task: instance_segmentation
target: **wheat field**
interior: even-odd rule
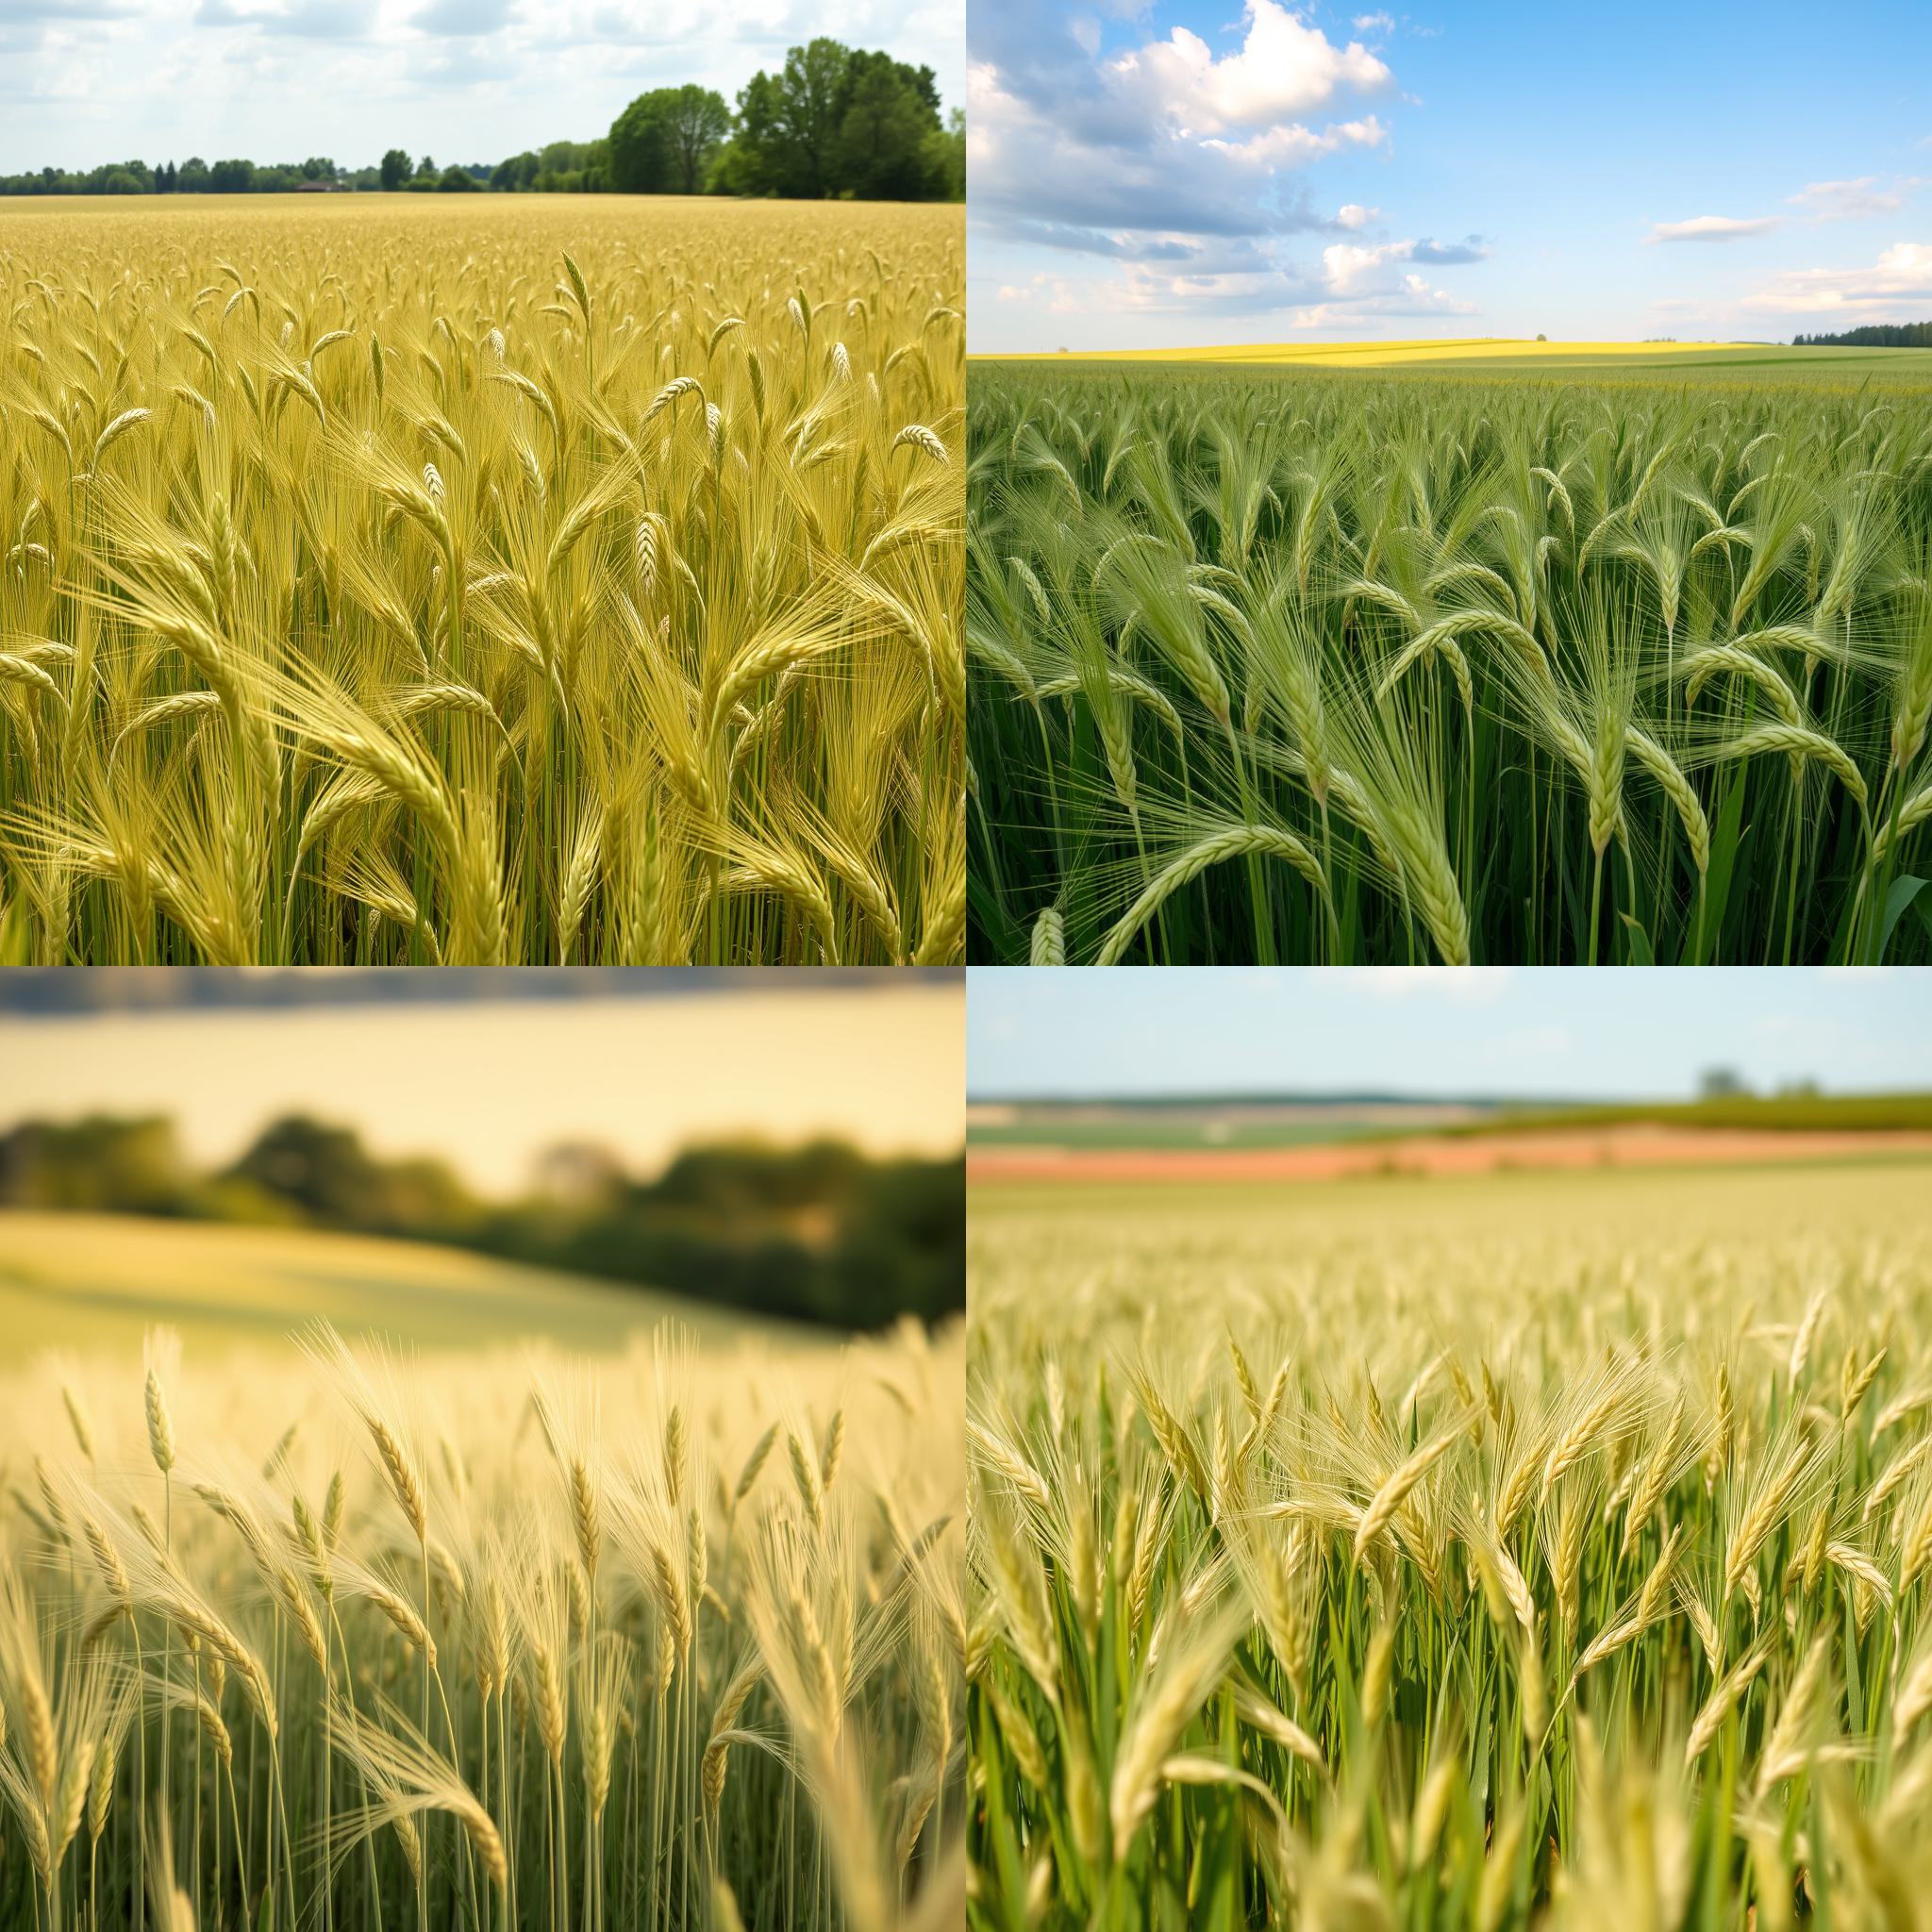
[[[1921,387],[1792,381],[1536,380],[1093,367],[1063,371],[1019,363],[973,373],[967,627],[971,673],[973,958],[991,962],[1818,963],[1932,958],[1920,885],[1932,803],[1932,425]]]
[[[183,1365],[179,1343],[156,1331],[145,1354],[38,1358],[0,1380],[0,1924],[39,1928],[938,1928],[960,1923],[964,1880],[961,1339],[908,1328],[842,1349],[770,1338],[696,1351],[670,1330],[596,1362],[503,1350],[402,1358],[315,1330],[302,1354],[249,1344]]]
[[[194,200],[136,211],[62,201],[0,212],[0,959],[32,963],[949,963],[963,956],[963,227],[958,209],[565,197]]]
[[[1650,1928],[1924,1927],[1932,1886],[1932,1274],[1924,1158],[1778,1173],[1612,1174],[1266,1190],[979,1188],[973,1201],[968,1386],[973,1592],[969,1712],[974,1927]]]

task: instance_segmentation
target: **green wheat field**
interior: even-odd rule
[[[1920,363],[1791,350],[1780,357],[1421,360],[1409,374],[1317,357],[1310,369],[1101,358],[975,365],[969,410],[970,958],[986,962],[1922,962],[1932,956],[1923,826],[1932,812],[1932,431]]]

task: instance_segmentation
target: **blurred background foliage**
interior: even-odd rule
[[[70,1121],[29,1119],[0,1134],[0,1207],[31,1210],[140,1215],[249,1225],[300,1225],[424,1241],[671,1291],[751,1312],[858,1329],[879,1327],[905,1314],[930,1322],[965,1307],[963,1160],[871,1158],[832,1138],[786,1146],[747,1140],[691,1145],[653,1176],[639,1176],[598,1144],[559,1144],[541,1158],[528,1189],[514,1200],[490,1200],[475,1192],[449,1163],[432,1157],[379,1158],[355,1130],[298,1112],[272,1121],[230,1165],[197,1168],[166,1115],[94,1114]]]

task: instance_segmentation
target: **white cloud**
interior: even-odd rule
[[[1656,224],[1646,240],[1653,242],[1725,242],[1768,234],[1783,225],[1783,217],[1734,218],[1712,215],[1705,215],[1683,221]]]
[[[1173,28],[1170,38],[1121,55],[1113,69],[1126,86],[1143,85],[1154,106],[1178,128],[1200,136],[1245,128],[1269,128],[1278,122],[1326,108],[1341,92],[1373,92],[1387,87],[1393,78],[1386,64],[1357,41],[1338,49],[1318,27],[1305,24],[1276,0],[1244,0],[1245,36],[1241,50],[1217,60],[1205,41],[1185,27]]]
[[[1431,241],[1404,240],[1371,245],[1339,242],[1324,248],[1322,256],[1328,291],[1336,296],[1398,292],[1436,294],[1418,275],[1394,275],[1394,265],[1412,262],[1460,263],[1485,258],[1489,252],[1476,236],[1460,244],[1441,244]]]
[[[1343,205],[1338,211],[1335,219],[1338,225],[1347,230],[1358,230],[1381,220],[1381,209],[1352,203]]]
[[[1353,17],[1352,25],[1357,33],[1369,33],[1392,34],[1395,30],[1395,20],[1387,11],[1376,11]]]
[[[1871,267],[1798,269],[1786,271],[1744,298],[1744,308],[1783,314],[1875,316],[1906,306],[1932,303],[1932,243],[1900,242],[1883,251]]]
[[[1349,146],[1376,147],[1386,141],[1387,131],[1373,114],[1358,120],[1330,125],[1319,133],[1296,123],[1274,126],[1240,143],[1214,138],[1204,139],[1199,145],[1268,171],[1300,167]]]
[[[1332,244],[1322,252],[1324,268],[1329,289],[1338,295],[1371,291],[1371,286],[1390,261],[1407,258],[1407,242],[1365,246],[1344,243]]]
[[[1789,204],[1801,208],[1811,222],[1817,224],[1870,218],[1898,211],[1909,192],[1923,184],[1917,177],[1895,177],[1886,186],[1877,175],[1868,175],[1848,180],[1811,183],[1788,199]]]

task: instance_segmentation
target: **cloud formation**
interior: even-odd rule
[[[195,17],[200,25],[249,27],[265,34],[314,40],[359,40],[370,36],[379,22],[375,0],[282,0],[282,4],[262,7],[237,4],[237,0],[202,0]]]
[[[1489,251],[1475,235],[1459,243],[1440,243],[1430,240],[1405,240],[1368,245],[1340,242],[1324,247],[1322,258],[1328,294],[1339,297],[1374,293],[1415,292],[1412,286],[1422,278],[1396,272],[1395,265],[1404,263],[1459,264],[1487,258]]]
[[[1902,208],[1908,192],[1922,184],[1917,177],[1894,177],[1888,182],[1878,175],[1865,175],[1855,179],[1811,183],[1788,198],[1790,205],[1799,208],[1811,222],[1819,224],[1863,219],[1894,212]]]
[[[431,0],[420,11],[410,16],[408,25],[417,32],[441,37],[466,38],[494,33],[510,22],[510,0]]]
[[[1739,219],[1713,215],[1705,215],[1682,221],[1656,223],[1646,240],[1652,242],[1722,242],[1769,234],[1783,225],[1783,217],[1775,216]]]
[[[1174,26],[1168,40],[1122,56],[1111,67],[1118,85],[1130,99],[1137,95],[1184,135],[1216,136],[1245,129],[1273,129],[1298,117],[1328,108],[1342,93],[1373,94],[1388,88],[1393,78],[1388,67],[1357,41],[1336,48],[1319,28],[1304,24],[1276,0],[1245,0],[1246,33],[1241,49],[1217,60],[1206,42],[1185,27]]]
[[[1390,65],[1360,40],[1335,41],[1281,0],[1244,0],[1237,44],[1221,55],[1185,25],[1111,45],[1096,18],[1043,9],[1031,0],[974,0],[968,25],[969,208],[977,239],[1117,263],[1115,277],[1083,293],[1072,275],[1003,276],[998,299],[1063,314],[1088,308],[1182,313],[1301,315],[1355,306],[1365,315],[1467,309],[1407,266],[1474,262],[1488,254],[1478,239],[1369,242],[1382,211],[1351,202],[1331,218],[1318,212],[1303,175],[1327,158],[1386,148],[1391,129],[1374,105],[1395,92]],[[1306,264],[1291,252],[1300,235],[1360,237]],[[1129,3],[1110,9],[1132,25],[1146,10]],[[1364,15],[1358,32],[1381,22]]]
[[[1849,317],[1855,320],[1914,320],[1906,309],[1932,306],[1932,243],[1900,242],[1884,250],[1869,267],[1796,269],[1784,272],[1744,298],[1744,308],[1794,316]]]

